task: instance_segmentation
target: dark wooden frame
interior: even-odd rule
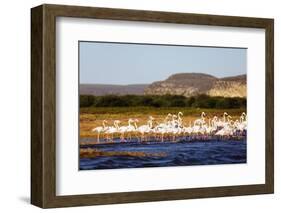
[[[37,206],[44,208],[74,206],[106,204],[140,202],[215,197],[274,193],[274,19],[208,15],[164,12],[119,9],[84,7],[56,5],[42,5],[31,9],[31,115],[31,203]],[[188,24],[237,27],[258,28],[265,29],[266,35],[266,115],[266,163],[265,172],[266,170],[265,184],[236,186],[228,186],[187,189],[178,189],[150,191],[95,194],[83,195],[56,196],[56,136],[56,66],[56,43],[55,39],[56,31],[56,17],[69,17],[103,19],[167,23]]]

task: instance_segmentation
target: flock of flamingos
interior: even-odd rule
[[[115,120],[112,126],[107,126],[107,122],[105,119],[102,125],[91,130],[97,133],[97,142],[100,142],[100,136],[104,135],[105,142],[114,142],[114,140],[122,142],[131,142],[136,140],[139,142],[157,141],[162,142],[167,141],[171,141],[175,142],[179,140],[184,141],[222,139],[231,139],[235,137],[237,138],[246,136],[247,128],[247,116],[245,112],[242,113],[239,120],[232,121],[231,116],[225,111],[221,119],[215,116],[207,121],[205,112],[201,112],[201,117],[189,123],[189,126],[184,126],[182,117],[184,113],[180,112],[177,114],[168,114],[165,118],[162,123],[157,123],[153,117],[149,116],[148,120],[146,125],[137,126],[139,119],[128,119],[128,125],[124,126],[120,126],[120,120]]]

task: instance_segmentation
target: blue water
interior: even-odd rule
[[[229,164],[246,163],[246,140],[241,141],[231,141],[185,142],[175,143],[171,142],[157,143],[127,143],[105,144],[88,145],[80,146],[82,148],[92,148],[104,151],[116,151],[120,152],[124,151],[141,152],[153,154],[154,153],[164,153],[164,155],[140,157],[134,156],[104,156],[92,158],[80,158],[80,170],[103,169],[132,168],[155,167],[180,166],[201,165]]]

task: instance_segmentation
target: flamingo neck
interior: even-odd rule
[[[215,127],[215,121],[213,119],[211,123],[212,127]]]
[[[182,120],[181,116],[182,118],[182,114],[180,113],[178,113],[178,120]]]
[[[244,117],[242,116],[240,116],[240,122],[241,124],[244,120]]]
[[[119,129],[119,126],[117,122],[114,122],[114,125],[116,129]]]
[[[149,120],[148,123],[149,128],[152,128],[152,120]]]

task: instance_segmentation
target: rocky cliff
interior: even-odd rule
[[[235,97],[246,97],[247,93],[246,84],[246,75],[235,76],[231,77],[223,78],[217,78],[213,76],[205,74],[199,73],[181,73],[175,74],[170,76],[170,77],[163,81],[154,82],[147,87],[144,92],[145,94],[156,95],[163,95],[167,94],[178,95],[183,95],[187,97],[193,96],[201,94],[204,94],[212,96]]]

